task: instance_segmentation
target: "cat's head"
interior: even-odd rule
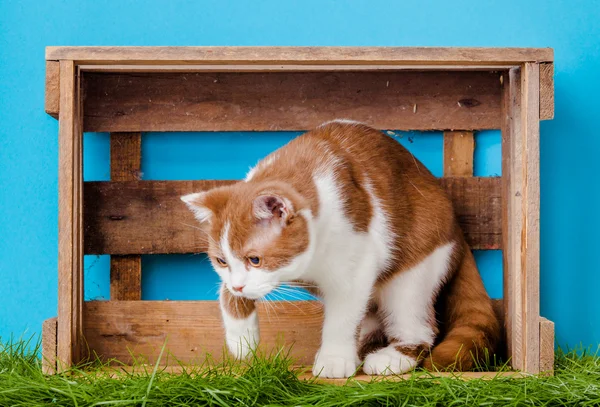
[[[257,183],[240,182],[235,184],[197,193],[186,195],[181,198],[190,208],[208,236],[208,255],[214,268],[231,293],[238,296],[255,299],[263,297],[283,282],[291,281],[302,277],[311,258],[314,244],[311,237],[312,223],[312,215],[306,200],[288,184],[279,182]]]

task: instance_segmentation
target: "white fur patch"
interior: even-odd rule
[[[374,216],[367,232],[356,232],[353,227],[344,210],[344,203],[341,198],[340,187],[334,174],[334,167],[321,172],[314,177],[319,199],[319,214],[315,224],[316,249],[310,267],[305,276],[309,280],[316,282],[322,292],[325,305],[325,314],[321,347],[313,366],[313,373],[328,377],[345,377],[354,372],[358,364],[355,333],[364,316],[380,267],[388,261],[389,253],[387,249],[389,234],[386,230],[385,217],[380,207],[375,206],[374,210],[379,213]]]
[[[258,170],[261,170],[268,167],[274,163],[276,157],[277,151],[275,151],[257,163],[255,167],[251,168],[247,174],[244,180],[246,182],[250,181],[254,176]]]
[[[434,331],[431,325],[429,312],[433,302],[433,297],[446,278],[450,260],[455,244],[451,242],[437,248],[420,263],[410,269],[397,274],[379,290],[379,304],[385,316],[384,324],[387,335],[391,338],[397,339],[400,345],[414,345],[425,344],[432,345],[435,338]]]
[[[366,315],[361,322],[360,329],[359,338],[359,342],[363,340],[366,336],[380,328],[381,322],[375,315]]]
[[[209,221],[212,216],[212,211],[205,207],[201,205],[202,199],[206,192],[200,192],[198,193],[194,193],[182,196],[180,198],[191,210],[198,221],[202,223],[206,221]]]
[[[396,350],[393,345],[390,345],[366,356],[363,365],[363,370],[366,374],[373,375],[380,375],[401,374],[413,369],[417,366],[417,360]]]
[[[238,359],[243,359],[249,356],[259,343],[259,328],[257,312],[253,311],[247,318],[239,319],[235,318],[228,313],[223,305],[223,296],[220,296],[220,305],[225,331],[226,343],[231,353]]]

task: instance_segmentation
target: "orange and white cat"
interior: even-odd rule
[[[258,320],[254,301],[266,295],[283,283],[299,281],[316,288],[324,304],[324,321],[321,346],[314,363],[313,373],[326,377],[347,377],[353,374],[362,361],[366,374],[395,374],[411,370],[421,363],[425,367],[469,369],[486,348],[492,354],[499,339],[500,327],[468,246],[459,227],[450,201],[434,176],[409,152],[393,139],[366,125],[345,120],[328,122],[297,138],[260,161],[241,182],[182,197],[209,234],[208,255],[222,282],[220,301],[228,347],[238,358],[246,357],[259,340]]]

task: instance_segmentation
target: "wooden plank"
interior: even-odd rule
[[[473,250],[492,250],[501,248],[501,179],[497,177],[445,177],[440,179],[442,185],[452,200],[455,212],[468,244]]]
[[[501,333],[501,338],[497,345],[496,352],[496,356],[501,360],[507,360],[507,348],[505,319],[504,306],[504,299],[492,299],[492,305],[494,312],[500,323]]]
[[[119,63],[142,64],[152,64],[158,62],[162,64],[210,63],[229,64],[260,63],[277,64],[379,64],[399,63],[410,64],[516,64],[524,62],[553,62],[553,50],[549,48],[491,48],[441,47],[54,47],[46,47],[46,60],[72,59],[79,63],[110,64]]]
[[[84,129],[91,132],[198,131],[258,131],[307,130],[331,119],[343,117],[365,122],[377,128],[406,130],[487,129],[501,128],[501,85],[498,72],[426,72],[398,71],[394,72],[323,72],[219,73],[98,73],[88,72],[84,73],[85,103]]]
[[[188,363],[203,363],[206,353],[210,353],[215,361],[222,360],[224,340],[222,322],[218,303],[214,301],[94,301],[85,303],[85,338],[90,349],[104,359],[115,358],[124,363],[132,363],[134,358],[138,357],[154,364],[165,342],[167,351],[161,361],[161,365],[175,364],[174,369],[180,368],[179,362]],[[286,346],[292,346],[291,357],[304,366],[311,364],[320,345],[320,332],[322,324],[322,305],[316,301],[303,301],[281,302],[276,301],[267,306],[260,302],[258,307],[261,337],[261,351],[266,352]],[[441,377],[447,375],[462,378],[483,378],[492,376],[498,372],[467,372],[463,373],[442,373]],[[355,380],[370,380],[372,377],[360,374]],[[431,372],[437,376],[438,372]]]
[[[521,69],[513,69],[504,74],[503,109],[505,118],[502,129],[502,220],[504,292],[505,322],[507,341],[507,354],[514,369],[521,370],[524,366],[524,357],[522,324],[523,308],[521,293],[522,289],[520,275],[521,266],[520,256],[522,220],[520,210],[522,203],[522,161],[521,128]]]
[[[45,93],[45,112],[55,118],[58,118],[60,99],[60,87],[59,82],[60,78],[59,69],[60,65],[58,61],[46,61]]]
[[[141,172],[141,133],[111,133],[111,181],[122,181],[139,180]],[[137,255],[122,256],[112,255],[110,261],[110,300],[141,300],[141,256]]]
[[[199,228],[194,216],[180,199],[183,195],[233,183],[234,181],[138,181],[134,182],[85,182],[85,254],[109,254],[113,255],[177,253],[193,253],[206,251],[207,238]]]
[[[141,300],[141,256],[137,255],[111,255],[110,264],[110,300]]]
[[[444,136],[444,176],[469,177],[473,177],[474,167],[473,161],[475,145],[473,132],[469,131],[445,131]]]
[[[44,321],[42,327],[42,370],[44,374],[56,374],[57,340],[57,318],[53,317]]]
[[[531,373],[539,373],[540,352],[539,345],[540,333],[539,329],[540,307],[539,289],[540,235],[539,224],[540,208],[539,123],[540,118],[539,113],[539,80],[539,64],[526,63],[523,68],[521,93],[522,137],[523,159],[522,163],[523,185],[523,196],[521,212],[522,220],[520,256],[521,262],[521,278],[525,285],[522,292],[524,309],[524,346],[526,350],[525,371]]]
[[[546,318],[540,317],[540,373],[551,376],[554,372],[554,355],[555,343],[554,323]]]
[[[541,63],[540,68],[540,120],[547,120],[554,118],[554,63]]]
[[[372,376],[360,373],[349,379],[337,379],[323,378],[319,377],[315,379],[315,382],[323,384],[332,384],[341,386],[355,382],[368,383],[375,381],[398,382],[406,380],[415,380],[415,374],[418,379],[423,380],[439,378],[450,378],[458,380],[492,380],[497,378],[506,379],[518,379],[528,377],[522,373],[514,371],[507,371],[503,372],[428,372],[410,373],[392,376]],[[300,380],[311,380],[315,377],[307,371],[306,373],[298,375]]]
[[[416,377],[420,379],[450,378],[458,380],[491,380],[497,378],[521,379],[530,376],[516,371],[492,372],[441,372],[437,371],[423,372],[413,372],[401,375],[387,376],[369,376],[359,371],[357,375],[347,379],[331,379],[318,377],[316,378],[310,373],[312,366],[301,365],[292,367],[297,374],[299,380],[314,381],[318,383],[324,383],[338,385],[344,385],[358,382],[365,383],[376,381],[397,382],[405,380],[410,380]],[[153,365],[131,365],[115,364],[104,366],[102,370],[109,378],[122,378],[128,375],[145,375],[152,372]],[[174,374],[178,374],[194,371],[195,365],[177,364],[178,365],[160,366],[159,370],[161,373]]]
[[[179,198],[183,195],[235,182],[236,181],[138,181],[134,182],[85,182],[85,254],[120,254],[198,253],[206,250],[206,237],[199,228],[192,214]],[[474,249],[496,249],[500,247],[501,233],[500,207],[501,201],[500,178],[446,178],[441,180],[442,185],[454,201],[455,210],[468,242]]]
[[[80,323],[80,312],[82,300],[82,283],[81,228],[81,197],[80,193],[82,181],[81,167],[82,139],[80,128],[78,85],[74,63],[70,61],[60,61],[60,102],[59,125],[59,244],[58,265],[59,271],[57,347],[57,361],[59,370],[77,362],[80,355],[79,350],[81,328]]]
[[[525,64],[522,72],[516,69],[509,72],[504,98],[505,102],[506,121],[503,130],[503,215],[504,257],[505,287],[504,297],[505,301],[509,353],[514,368],[531,373],[539,372],[540,355],[539,350],[539,66],[535,64]]]
[[[111,181],[131,181],[140,179],[141,169],[141,133],[137,132],[131,133],[112,133],[110,138],[111,142],[110,146],[111,168]]]
[[[203,362],[208,351],[217,360],[222,359],[224,340],[223,327],[218,301],[94,301],[84,303],[84,327],[85,337],[90,349],[104,358],[115,358],[126,363],[132,363],[132,355],[147,357],[150,362],[155,362],[164,344],[172,355],[183,362]],[[290,355],[302,364],[311,364],[320,345],[320,333],[322,325],[322,305],[315,301],[305,301],[291,302],[271,302],[268,309],[263,301],[258,304],[262,348],[267,351],[286,345],[293,345]],[[168,364],[168,358],[166,353],[161,363]]]
[[[163,72],[214,72],[280,72],[284,71],[293,72],[324,72],[347,71],[361,72],[374,71],[398,71],[402,70],[423,71],[499,71],[513,68],[514,64],[496,65],[405,65],[400,64],[370,65],[341,65],[333,64],[309,65],[287,64],[283,65],[263,64],[258,63],[250,64],[238,64],[234,65],[212,64],[163,65],[157,62],[152,65],[143,65],[137,64],[133,65],[119,64],[102,65],[88,64],[78,65],[81,71],[88,72]]]

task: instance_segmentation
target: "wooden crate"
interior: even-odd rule
[[[553,118],[553,53],[552,49],[490,48],[270,47],[47,47],[46,111],[59,119],[59,269],[58,316],[44,323],[43,348],[46,372],[61,370],[84,359],[91,352],[130,363],[132,355],[144,355],[154,362],[166,340],[168,350],[182,361],[202,361],[206,352],[222,355],[223,331],[216,301],[141,301],[141,254],[194,253],[206,250],[198,230],[184,226],[195,221],[178,196],[232,181],[140,181],[141,133],[156,131],[276,131],[309,129],[331,118],[348,117],[381,129],[444,130],[444,176],[441,181],[453,200],[467,240],[473,249],[502,249],[504,264],[504,299],[495,303],[505,323],[507,351],[514,369],[527,373],[552,371],[554,325],[539,315],[539,120]],[[259,307],[262,346],[269,348],[282,342],[296,342],[291,353],[302,363],[311,364],[320,340],[322,311],[320,303],[311,302],[275,303],[278,313],[267,318],[264,307]],[[82,182],[82,132],[111,132],[111,182]],[[473,177],[474,129],[502,129],[502,178]],[[110,302],[83,300],[83,254],[111,254]]]

